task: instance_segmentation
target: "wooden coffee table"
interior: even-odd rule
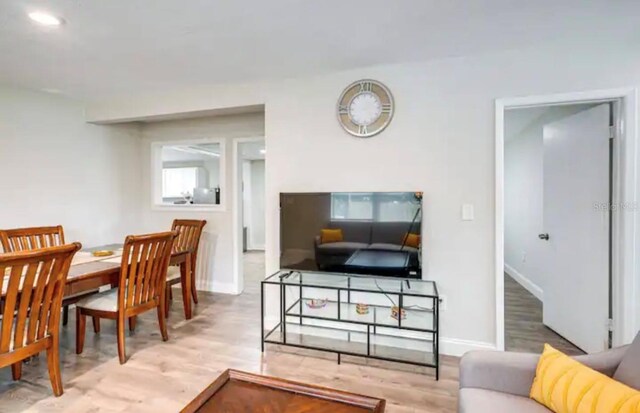
[[[248,412],[289,413],[318,413],[322,412],[341,413],[364,413],[369,412],[380,413],[384,412],[385,400],[295,382],[277,378],[262,376],[234,370],[227,370],[181,411],[183,413],[241,413]]]

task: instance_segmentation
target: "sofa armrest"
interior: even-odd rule
[[[573,357],[574,359],[585,365],[610,377],[612,377],[626,352],[627,352],[629,346],[628,345],[597,353]]]
[[[540,355],[524,353],[488,351],[472,351],[465,354],[460,361],[460,389],[467,388],[477,388],[512,394],[528,398],[535,374],[537,365]]]
[[[477,388],[496,391],[520,396],[528,397],[535,375],[537,365],[540,355],[527,353],[484,351],[473,351],[465,354],[460,361],[460,389],[467,388]],[[623,346],[614,349],[592,354],[573,357],[578,361],[593,369],[612,377],[629,346]]]
[[[320,245],[321,245],[321,237],[320,235],[316,235],[314,239],[314,246],[317,247]]]

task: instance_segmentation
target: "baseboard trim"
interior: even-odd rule
[[[236,285],[233,283],[223,283],[213,281],[215,282],[206,282],[198,286],[200,290],[217,293],[236,295],[241,294],[236,289]]]
[[[478,341],[453,338],[446,338],[444,337],[440,339],[440,353],[444,355],[455,356],[460,357],[469,351],[478,350],[497,350],[496,345],[492,343]]]
[[[538,300],[543,301],[543,290],[537,285],[527,278],[527,277],[520,273],[512,267],[505,263],[504,266],[504,271],[510,276],[524,288],[537,298]]]

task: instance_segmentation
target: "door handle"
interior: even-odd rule
[[[549,239],[549,234],[547,233],[540,233],[542,234],[538,234],[539,239],[548,241]]]

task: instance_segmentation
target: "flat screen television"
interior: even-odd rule
[[[348,273],[415,278],[421,278],[422,192],[325,192],[321,193],[280,193],[280,252],[280,268],[287,269]]]

